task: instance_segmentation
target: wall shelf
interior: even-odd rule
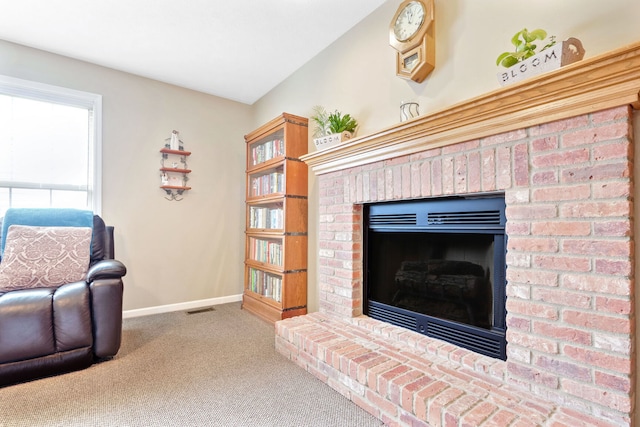
[[[171,168],[164,167],[160,168],[160,171],[167,172],[178,173],[187,174],[191,172],[191,170],[189,169]]]
[[[178,140],[178,131],[173,131],[170,143],[165,144],[165,147],[160,149],[161,157],[161,166],[160,168],[161,184],[160,188],[165,191],[168,197],[164,197],[168,200],[180,201],[183,200],[177,196],[182,196],[185,191],[191,190],[191,187],[186,185],[189,179],[187,175],[193,171],[187,167],[187,159],[192,153],[182,149],[182,141]],[[173,149],[171,144],[178,144],[179,141],[179,149]]]
[[[165,185],[159,187],[166,190],[182,190],[180,191],[190,190],[191,188],[192,187],[184,186],[168,186],[170,185],[164,186]]]
[[[161,153],[173,155],[190,156],[192,153],[188,151],[180,150],[174,150],[167,148],[162,148],[160,151]]]

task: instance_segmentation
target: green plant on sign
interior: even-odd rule
[[[328,135],[341,133],[345,131],[354,132],[357,127],[357,121],[348,114],[343,114],[336,110],[332,113],[327,113],[323,106],[315,106],[312,110],[316,113],[311,118],[316,125],[316,129],[314,131],[314,137],[319,138]]]
[[[555,36],[551,36],[549,42],[538,51],[538,45],[534,43],[537,40],[543,41],[547,36],[546,30],[539,29],[529,31],[525,27],[523,30],[519,31],[512,37],[511,42],[515,47],[515,52],[505,52],[499,55],[496,61],[496,65],[500,65],[506,68],[508,68],[546,49],[555,45]]]
[[[354,132],[357,126],[357,121],[348,114],[342,115],[340,112],[336,111],[333,113],[329,114],[330,132],[335,134],[345,132],[343,131]]]

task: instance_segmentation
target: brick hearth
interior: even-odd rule
[[[277,322],[276,349],[389,425],[472,426],[633,426],[635,399],[635,325],[633,223],[633,110],[622,102],[618,106],[533,124],[493,134],[485,133],[476,138],[432,145],[417,150],[413,141],[426,138],[417,131],[405,138],[396,154],[358,154],[356,142],[350,147],[357,161],[348,166],[340,159],[330,161],[340,165],[319,171],[319,280],[320,312]],[[493,194],[504,193],[507,206],[507,361],[496,360],[362,315],[362,204],[371,202],[462,195]],[[381,132],[380,139],[394,137]],[[478,121],[470,126],[483,127]]]

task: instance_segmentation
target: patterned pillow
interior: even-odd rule
[[[19,289],[45,287],[54,287],[84,279],[88,270],[90,255],[90,247],[92,231],[91,227],[43,227],[12,225],[8,228],[4,255],[0,263],[0,292]]]

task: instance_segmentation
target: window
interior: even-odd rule
[[[66,207],[92,210],[99,215],[101,210],[101,96],[94,94],[7,77],[0,76],[0,218],[9,207]]]

